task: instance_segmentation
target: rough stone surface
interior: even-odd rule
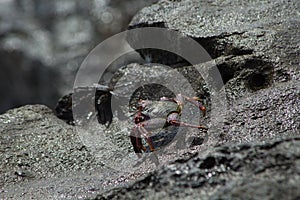
[[[128,186],[114,189],[98,195],[97,199],[126,199],[130,198],[145,199],[251,199],[298,199],[300,194],[297,190],[299,183],[299,133],[300,123],[299,104],[300,92],[299,49],[300,45],[299,28],[299,1],[293,1],[286,2],[280,1],[201,1],[191,0],[173,1],[163,0],[139,12],[130,24],[130,28],[147,27],[162,27],[178,31],[185,35],[193,38],[207,50],[218,67],[224,82],[228,106],[220,105],[220,109],[225,109],[225,116],[220,129],[209,128],[207,141],[179,155],[179,160],[158,169],[147,176]],[[177,66],[183,66],[188,64],[169,54],[162,56],[161,51],[148,49],[139,51],[143,57],[150,58],[155,62]]]
[[[299,66],[300,62],[299,57],[300,40],[299,33],[299,1],[291,1],[287,3],[281,1],[217,1],[213,2],[189,0],[181,1],[173,1],[163,0],[149,7],[145,8],[136,15],[130,24],[130,28],[159,26],[178,31],[185,35],[191,37],[204,47],[216,63],[224,82],[228,106],[224,123],[223,131],[211,132],[211,137],[220,136],[212,142],[247,142],[255,140],[260,140],[276,136],[293,134],[299,130],[299,82],[300,76]],[[168,57],[163,58],[159,56],[159,52],[149,50],[145,51],[141,50],[140,54],[153,58],[156,62],[171,63]]]
[[[173,1],[163,0],[149,7],[145,8],[134,17],[129,27],[131,28],[152,26],[165,27],[172,30],[177,30],[183,34],[194,39],[205,48],[212,58],[225,59],[225,62],[218,66],[224,82],[227,86],[227,94],[230,101],[237,99],[241,96],[249,94],[245,82],[254,79],[253,82],[259,82],[262,84],[254,85],[254,91],[268,85],[291,80],[299,80],[299,48],[300,44],[299,29],[299,1],[291,1],[288,3],[281,1],[216,1],[212,2],[208,1],[187,0],[183,1]],[[145,56],[151,57],[154,61],[166,63],[172,63],[167,56],[163,58],[157,54],[162,52],[145,50],[140,52]],[[261,76],[256,76],[256,74],[261,74]]]
[[[0,199],[61,199],[94,198],[98,192],[116,185],[117,184],[124,184],[146,173],[146,171],[136,173],[128,172],[119,172],[108,168],[119,164],[112,158],[121,151],[129,152],[130,147],[128,138],[117,134],[113,138],[106,139],[109,141],[113,140],[119,147],[112,151],[112,147],[107,145],[105,138],[102,138],[100,146],[105,149],[100,152],[100,156],[98,156],[85,145],[76,128],[57,118],[54,114],[48,107],[41,105],[29,105],[11,110],[0,116],[0,157],[2,162],[0,164]],[[96,123],[94,129],[96,133],[103,128]]]
[[[35,196],[38,192],[37,199],[44,191],[46,196],[59,195],[58,193],[54,194],[53,192],[48,194],[43,188],[43,183],[48,189],[54,187],[59,188],[54,181],[64,183],[69,178],[75,182],[77,176],[70,176],[75,174],[80,171],[85,172],[99,168],[102,164],[96,160],[93,156],[81,142],[73,127],[67,125],[62,121],[55,117],[50,109],[45,106],[24,106],[10,111],[0,116],[0,136],[1,166],[0,185],[1,189],[0,196],[8,198],[11,197],[18,199],[27,198],[32,195]],[[76,187],[76,182],[70,184]],[[67,178],[61,180],[61,176]]]
[[[207,115],[201,122],[210,126],[205,139],[202,134],[192,147],[171,153],[166,150],[155,154],[162,163],[154,172],[150,166],[152,158],[145,153],[145,161],[138,169],[132,168],[132,162],[137,161],[127,136],[131,128],[126,121],[115,115],[109,129],[104,129],[97,121],[94,114],[89,115],[88,110],[83,110],[83,118],[95,119],[75,135],[75,127],[66,124],[55,117],[48,108],[41,106],[28,106],[13,110],[0,116],[0,149],[3,162],[0,169],[1,177],[1,190],[0,197],[17,199],[49,197],[65,199],[69,198],[106,199],[281,199],[299,199],[300,171],[300,109],[299,30],[299,1],[293,0],[287,3],[279,0],[273,1],[201,1],[193,0],[171,1],[163,0],[141,11],[130,24],[130,28],[150,26],[157,26],[177,30],[193,38],[205,47],[220,71],[225,87],[227,105],[222,104],[212,108],[210,100],[213,94],[205,89],[205,84],[193,70],[182,62],[179,67],[173,56],[161,56],[156,50],[139,51],[145,57],[152,57],[154,62],[168,63],[184,74],[187,79],[192,81],[197,93],[207,97],[208,110]],[[143,78],[147,78],[147,74],[140,73],[145,66],[135,64],[123,69],[127,76],[138,74]],[[112,91],[119,94],[126,94],[130,86]],[[154,65],[152,71],[148,76],[158,79]],[[222,115],[212,116],[213,109],[217,109]],[[218,127],[214,127],[213,120],[219,121]],[[78,133],[91,137],[78,138]],[[202,63],[195,67],[205,67],[207,63]]]
[[[151,173],[128,187],[118,188],[97,196],[95,199],[199,199],[296,199],[300,199],[300,194],[298,187],[300,176],[299,170],[300,164],[300,139],[298,135],[290,138],[282,138],[277,140],[260,143],[229,145],[217,147],[208,153],[195,154],[184,160],[178,160],[171,164]]]

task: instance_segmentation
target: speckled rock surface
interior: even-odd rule
[[[148,175],[144,178],[129,186],[122,188],[117,188],[98,196],[94,199],[258,199],[296,199],[300,198],[300,194],[298,187],[300,180],[300,136],[288,137],[277,140],[261,143],[226,145],[218,147],[208,153],[195,154],[186,159],[176,161]]]
[[[224,124],[224,131],[218,135],[223,136],[226,142],[235,141],[244,142],[264,139],[278,135],[287,135],[299,130],[299,101],[300,59],[299,10],[300,6],[298,1],[291,1],[287,3],[282,1],[201,1],[191,0],[173,1],[164,0],[141,10],[134,18],[130,24],[130,28],[158,26],[178,31],[194,39],[206,49],[216,63],[224,82],[228,106]],[[158,52],[149,50],[145,51],[141,50],[140,53],[145,56],[151,56],[154,60]],[[168,57],[162,58],[158,56],[159,61],[172,64]]]
[[[279,1],[206,1],[188,0],[174,1],[162,0],[152,6],[145,8],[136,15],[130,24],[130,28],[149,27],[162,27],[178,31],[187,36],[191,37],[204,47],[216,64],[224,81],[228,107],[224,106],[218,109],[225,109],[225,116],[220,129],[215,130],[211,127],[208,131],[209,140],[178,156],[179,160],[158,169],[144,178],[126,187],[117,188],[98,195],[96,199],[244,199],[299,199],[300,195],[296,188],[300,183],[299,163],[300,105],[300,89],[299,85],[300,75],[299,65],[300,61],[299,10],[300,6],[298,1],[294,0],[289,2]],[[147,49],[138,51],[142,56],[151,58],[155,62],[178,66],[178,60],[174,61],[174,56],[161,56],[161,52]]]
[[[146,27],[165,27],[172,30],[176,30],[194,39],[205,48],[212,58],[223,59],[224,63],[219,63],[218,67],[222,76],[223,80],[227,87],[227,96],[231,102],[245,95],[252,94],[248,89],[247,84],[253,87],[252,92],[278,82],[283,82],[291,80],[299,80],[300,75],[299,68],[300,59],[299,54],[300,42],[299,31],[299,2],[294,0],[289,2],[277,1],[207,1],[190,0],[176,1],[163,0],[149,7],[142,9],[134,18],[130,24],[129,28]],[[142,51],[142,55],[150,57],[159,63],[173,63],[168,57],[162,58],[157,51]],[[252,84],[254,81],[258,85]],[[262,76],[255,76],[258,74]]]
[[[24,106],[10,111],[0,116],[0,133],[1,165],[0,186],[1,190],[0,195],[1,198],[28,199],[31,197],[40,198],[43,196],[46,198],[62,195],[62,197],[72,190],[76,187],[85,185],[74,180],[84,179],[75,176],[76,172],[94,170],[101,167],[101,163],[97,161],[80,141],[73,127],[67,125],[62,121],[56,118],[50,109],[45,106]],[[93,183],[92,179],[85,183],[88,188],[92,188]],[[61,190],[61,194],[52,191],[54,190]],[[61,187],[66,183],[69,187]],[[83,192],[79,188],[78,193]],[[75,174],[70,178],[70,174]]]
[[[126,169],[126,163],[121,163],[118,159],[133,152],[124,132],[128,133],[128,126],[115,117],[109,132],[113,134],[106,138],[100,138],[97,148],[98,156],[83,145],[76,136],[74,128],[55,118],[49,110],[42,106],[35,107],[29,106],[13,110],[1,116],[1,155],[6,162],[1,164],[1,197],[30,198],[52,197],[65,199],[69,198],[106,199],[276,199],[300,199],[298,188],[300,184],[300,152],[299,148],[300,120],[300,93],[299,82],[300,78],[299,61],[299,3],[295,0],[284,2],[279,0],[273,1],[202,1],[192,0],[170,1],[164,0],[140,11],[130,24],[130,28],[150,26],[157,26],[177,30],[199,42],[210,54],[219,69],[224,82],[228,105],[217,105],[218,109],[224,111],[222,116],[213,116],[221,119],[216,130],[209,121],[213,121],[210,106],[207,115],[203,122],[208,124],[208,140],[174,154],[158,154],[164,165],[147,175],[148,168],[138,171],[116,173],[106,166],[122,167]],[[160,56],[157,51],[139,51],[144,57],[150,54],[154,62],[176,64],[172,62],[174,57]],[[204,83],[193,81],[200,95],[207,91],[201,89]],[[89,129],[95,132],[102,130],[98,124],[90,124]],[[126,186],[120,184],[135,179],[144,174],[145,176]],[[132,72],[138,74],[143,67],[135,64]],[[106,141],[112,141],[117,148],[106,145]],[[185,74],[192,80],[196,80],[195,74]],[[188,73],[188,66],[184,66]],[[130,66],[124,70],[130,70]]]
[[[109,185],[110,179],[105,179],[108,172],[102,167],[103,165],[100,160],[96,159],[93,155],[83,144],[79,138],[75,128],[58,119],[48,107],[40,105],[32,105],[11,110],[0,116],[0,161],[0,199],[6,199],[10,198],[15,199],[60,199],[86,197],[93,195],[95,191],[102,190],[105,185]],[[113,173],[110,177],[114,177]]]

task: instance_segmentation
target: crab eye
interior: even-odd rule
[[[144,108],[146,106],[146,102],[143,100],[139,100],[138,105],[138,107],[140,107]]]

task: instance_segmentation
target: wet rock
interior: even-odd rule
[[[208,131],[209,141],[202,146],[209,146],[223,143],[260,141],[278,136],[298,134],[299,128],[299,82],[300,77],[299,70],[299,50],[300,38],[297,32],[300,23],[296,16],[299,3],[295,1],[286,4],[280,1],[268,2],[246,1],[242,3],[229,1],[208,2],[191,0],[179,1],[171,1],[165,0],[143,9],[136,15],[130,24],[129,28],[150,27],[161,27],[178,31],[184,35],[191,37],[204,47],[211,56],[219,71],[225,86],[227,104],[214,105],[213,109],[226,110],[223,114],[224,120],[217,131],[212,128]],[[178,60],[171,56],[161,56],[161,52],[149,49],[139,51],[142,56],[152,58],[153,62],[166,63],[172,67],[178,65]],[[214,91],[207,91],[206,96],[212,95]],[[213,118],[221,118],[218,114]],[[206,65],[199,64],[200,68]],[[134,47],[135,41],[131,41]],[[183,61],[182,65],[187,65]],[[202,87],[206,85],[202,83]]]
[[[208,199],[298,199],[300,194],[297,188],[300,182],[299,170],[300,140],[299,136],[294,136],[261,143],[226,145],[215,148],[206,155],[193,156],[184,162],[178,161],[163,167],[130,185],[126,187],[114,189],[97,196],[95,199],[129,199],[133,198],[142,199],[150,199],[154,198],[167,199],[173,198],[184,199],[195,199],[195,198]]]
[[[74,124],[74,120],[72,110],[72,93],[71,93],[64,96],[59,99],[55,108],[55,113],[57,117],[67,122],[67,124],[75,125]]]
[[[277,84],[277,87],[272,86],[266,89],[261,90],[250,96],[242,98],[236,102],[236,104],[230,108],[226,117],[225,116],[227,122],[224,126],[224,134],[222,137],[222,143],[244,141],[250,142],[256,140],[263,141],[269,138],[280,136],[287,136],[297,134],[299,134],[300,120],[300,109],[300,86],[298,81],[288,81],[290,82]]]
[[[268,2],[264,1],[219,1],[213,2],[190,0],[175,1],[163,0],[140,11],[131,22],[129,28],[150,27],[162,27],[180,32],[184,35],[191,37],[204,47],[218,67],[225,86],[227,105],[221,104],[208,110],[208,116],[220,118],[222,122],[217,127],[211,126],[208,131],[208,139],[178,155],[179,160],[158,169],[147,176],[126,187],[117,188],[100,194],[94,199],[128,199],[133,198],[144,199],[193,199],[197,198],[206,199],[294,199],[300,198],[297,188],[300,182],[299,169],[299,146],[300,92],[299,49],[300,39],[298,31],[299,27],[299,21],[298,12],[300,4],[296,1],[290,1],[289,4],[279,1]],[[187,67],[188,63],[178,56],[157,50],[147,49],[138,51],[145,58],[151,58],[152,62],[167,64],[175,68]],[[211,115],[212,109],[223,110],[223,116]],[[206,93],[212,95],[214,90]],[[133,48],[135,41],[131,40]],[[199,67],[206,65],[202,62]],[[161,155],[166,159],[167,155]]]
[[[0,137],[1,145],[0,149],[1,153],[0,176],[0,194],[1,198],[14,198],[18,199],[22,198],[22,191],[26,194],[23,198],[30,196],[41,195],[42,185],[46,184],[48,188],[55,187],[55,180],[63,184],[71,174],[76,180],[76,174],[90,171],[101,167],[102,163],[96,160],[79,139],[74,127],[66,124],[57,118],[50,109],[45,106],[37,105],[33,106],[27,106],[12,110],[0,116]],[[86,175],[85,179],[92,179]],[[48,195],[53,196],[52,191]],[[66,177],[61,179],[58,177]],[[52,181],[46,182],[51,179]],[[32,192],[27,191],[32,190]]]
[[[128,138],[130,130],[130,112],[121,108],[127,118],[123,120],[119,115],[114,116],[110,128],[106,129],[98,123],[95,111],[95,93],[81,96],[84,103],[90,97],[92,103],[79,112],[86,126],[76,129],[81,141],[76,137],[74,129],[79,127],[69,126],[55,117],[46,107],[29,106],[13,110],[0,117],[1,129],[1,155],[6,162],[1,164],[3,184],[0,195],[7,197],[45,197],[104,199],[168,199],[172,198],[187,199],[282,199],[300,199],[298,188],[300,182],[299,171],[300,167],[299,108],[299,34],[298,1],[291,1],[287,4],[280,1],[222,1],[212,2],[191,0],[173,1],[164,0],[141,11],[132,22],[130,28],[150,26],[167,27],[192,37],[207,49],[217,66],[224,81],[228,104],[218,104],[212,107],[211,100],[215,91],[208,91],[202,79],[186,63],[174,56],[150,50],[139,52],[145,57],[154,58],[154,62],[168,63],[193,83],[193,88],[199,95],[208,96],[208,107],[207,116],[199,122],[208,124],[209,128],[207,135],[202,137],[201,132],[197,133],[192,147],[174,152],[163,151],[155,154],[162,165],[153,171],[150,167],[154,163],[144,162],[137,169],[132,168],[132,163],[137,162]],[[145,79],[161,80],[159,73],[140,73],[146,66],[135,64],[122,69],[128,76],[118,78],[117,82],[133,80],[137,75]],[[124,102],[128,103],[132,94],[146,96],[155,100],[151,86],[145,90],[133,90],[130,84],[122,88],[116,86],[113,92],[127,98]],[[183,84],[184,79],[172,79],[175,83],[169,85]],[[134,183],[125,186],[121,184],[136,178]],[[220,111],[221,115],[213,115],[213,109]],[[205,67],[209,63],[201,63],[195,67]],[[146,160],[151,157],[144,153]],[[215,119],[219,124],[212,124]],[[172,77],[172,73],[163,73],[168,75]],[[49,156],[44,159],[43,154]]]
[[[118,156],[123,156],[132,151],[128,135],[123,133],[118,125],[112,124],[111,129],[106,131],[105,126],[99,124],[96,118],[94,124],[90,123],[88,129],[80,129],[80,127],[71,126],[55,116],[52,110],[45,106],[41,105],[30,105],[11,110],[0,116],[0,158],[2,162],[0,164],[0,199],[6,199],[10,198],[17,199],[44,198],[48,199],[53,198],[59,199],[76,198],[94,198],[98,192],[118,184],[122,185],[147,172],[135,173],[129,169],[123,171],[114,169],[117,165],[120,170],[123,163],[119,163]],[[86,142],[89,138],[88,132],[92,133],[92,140],[95,146],[91,146]],[[132,160],[137,159],[133,156]]]
[[[87,117],[90,115],[97,115],[98,122],[101,124],[106,124],[108,127],[112,122],[113,116],[111,106],[111,94],[109,90],[98,90],[92,87],[84,87],[80,88],[75,88],[74,90],[77,96],[80,97],[77,101],[72,101],[73,93],[70,93],[60,98],[55,108],[55,115],[66,122],[71,125],[75,125],[75,122],[73,114],[73,105],[75,109],[80,103],[84,104],[85,99],[87,101],[92,100],[93,104],[95,107],[90,109],[94,112],[90,113],[76,113]]]
[[[298,12],[299,4],[296,0],[288,3],[277,1],[270,2],[262,1],[246,1],[242,3],[238,2],[226,1],[207,2],[194,0],[176,1],[171,1],[165,0],[144,9],[137,14],[130,24],[129,28],[146,27],[162,27],[178,31],[184,35],[191,37],[204,47],[211,57],[218,60],[222,59],[225,61],[217,64],[227,91],[227,97],[230,103],[239,98],[252,93],[269,85],[292,80],[299,80],[299,46],[300,42],[298,30],[299,28],[299,21]],[[155,50],[148,49],[139,51],[143,56],[152,58],[153,62],[175,65],[179,61],[172,56],[161,56],[161,52]]]

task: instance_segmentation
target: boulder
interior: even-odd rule
[[[98,195],[95,199],[129,199],[133,198],[144,199],[196,199],[298,199],[300,195],[296,188],[300,184],[299,169],[299,142],[300,114],[299,110],[300,90],[299,49],[300,43],[299,30],[299,11],[300,5],[298,1],[292,1],[288,3],[280,1],[208,1],[186,0],[177,1],[163,0],[140,11],[131,22],[129,28],[160,27],[178,31],[184,36],[191,37],[205,48],[217,66],[224,83],[227,105],[220,104],[217,109],[224,110],[223,115],[214,117],[220,117],[221,122],[216,130],[212,125],[208,131],[208,140],[200,143],[177,156],[176,161],[167,164],[128,186],[107,191]],[[172,67],[188,67],[188,63],[173,55],[157,50],[147,49],[138,51],[145,58],[151,58],[153,62],[167,64]],[[206,65],[202,63],[200,67]]]
[[[300,195],[298,188],[300,180],[299,172],[300,168],[299,152],[300,150],[300,137],[299,136],[288,137],[261,143],[254,142],[250,144],[225,145],[215,148],[208,153],[204,152],[192,154],[186,159],[178,160],[161,168],[138,180],[134,183],[128,186],[114,189],[98,195],[94,200],[111,199],[212,199],[298,199]]]
[[[98,179],[92,179],[96,176],[89,176],[90,171],[98,171],[103,164],[93,156],[91,152],[82,143],[74,127],[67,124],[56,117],[48,107],[41,105],[30,105],[11,110],[0,116],[0,137],[1,145],[0,149],[1,153],[0,176],[0,198],[28,199],[31,198],[45,198],[66,197],[67,193],[71,193],[79,195],[85,194],[89,190],[97,190]],[[74,189],[80,185],[86,185],[85,193],[80,189]]]
[[[150,154],[144,153],[146,159],[136,170],[131,163],[136,160],[128,138],[130,127],[119,115],[113,117],[112,123],[108,129],[98,123],[95,114],[83,109],[83,119],[96,119],[91,123],[86,123],[88,129],[78,129],[63,122],[56,118],[49,109],[43,106],[27,106],[12,110],[0,116],[0,135],[2,158],[5,162],[1,163],[1,198],[46,198],[131,199],[249,199],[300,199],[298,188],[300,184],[300,145],[299,130],[300,126],[299,49],[299,12],[300,4],[295,0],[288,3],[279,0],[271,1],[213,1],[183,0],[179,1],[163,0],[140,11],[131,22],[129,28],[148,27],[162,27],[178,31],[185,36],[191,37],[205,48],[218,68],[224,83],[225,104],[211,104],[212,91],[204,90],[205,84],[187,63],[173,55],[149,49],[138,51],[142,56],[158,63],[168,64],[193,83],[197,93],[207,98],[208,109],[206,118],[201,118],[200,122],[209,126],[207,135],[197,132],[191,147],[174,152],[161,151],[155,154],[161,163],[157,168],[149,168]],[[152,66],[153,73],[141,73],[145,65],[133,64],[122,69],[128,77],[137,74],[144,78],[151,77],[158,80],[161,75],[155,76],[155,65]],[[159,96],[161,91],[149,87],[147,91],[136,91],[136,99],[140,94],[155,98],[149,91],[156,91]],[[116,89],[113,93],[126,94],[130,91],[130,86]],[[130,116],[130,111],[121,109],[126,117]],[[199,63],[196,68],[204,67],[210,63]],[[213,109],[220,111],[221,115],[213,115]]]

